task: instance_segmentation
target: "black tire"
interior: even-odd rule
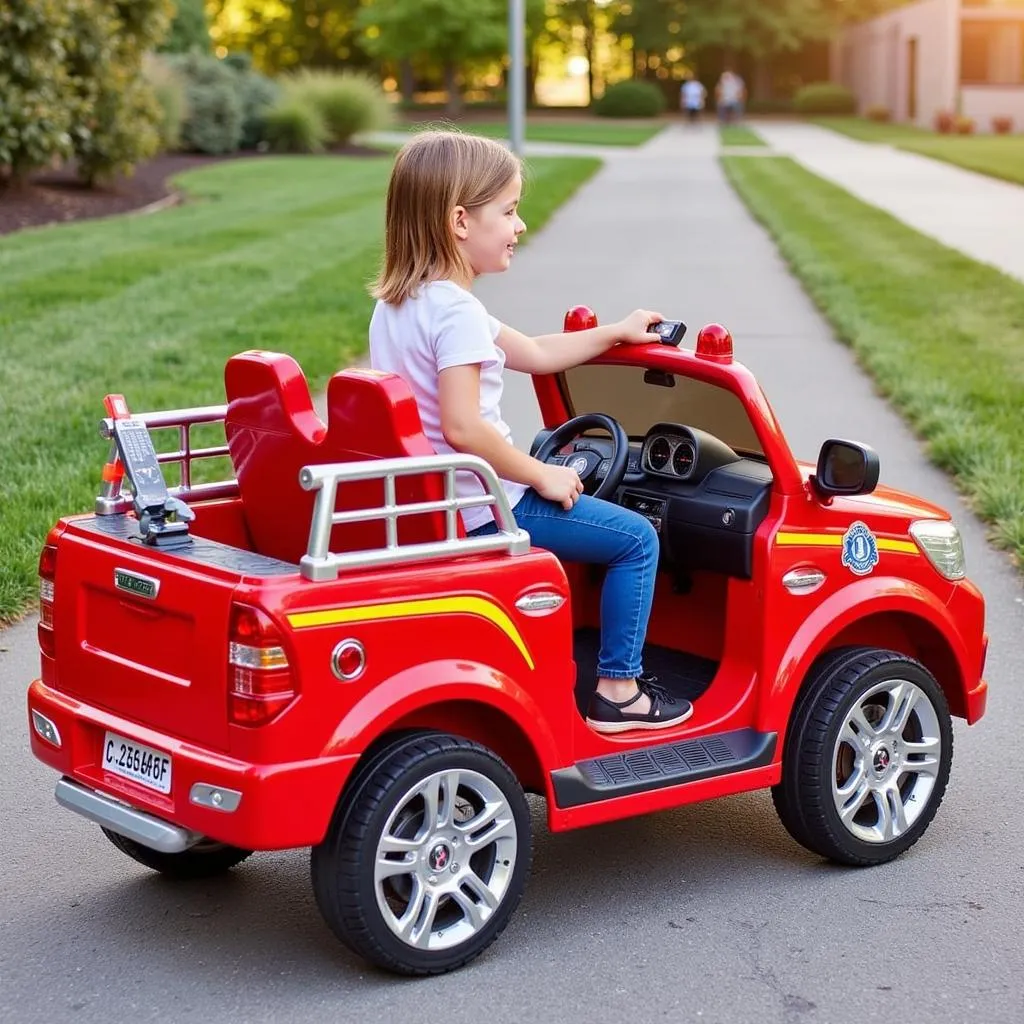
[[[928,828],[943,798],[952,762],[953,735],[947,701],[938,683],[922,664],[897,652],[850,646],[827,654],[816,662],[795,703],[784,746],[782,781],[772,789],[773,802],[784,827],[797,842],[820,856],[851,866],[868,866],[892,860],[910,848]],[[905,718],[888,721],[911,699]],[[928,754],[913,745],[929,742]]]
[[[183,880],[204,879],[224,873],[249,857],[252,851],[209,840],[203,840],[188,850],[172,854],[156,851],[109,829],[101,827],[102,831],[114,846],[136,861],[168,877]]]
[[[326,923],[344,944],[371,963],[403,975],[434,975],[457,969],[481,954],[503,931],[521,899],[529,871],[532,847],[530,817],[524,793],[513,773],[494,753],[474,742],[445,734],[422,734],[405,738],[379,752],[369,769],[361,772],[346,791],[323,842],[311,850],[311,874],[315,898]],[[407,852],[385,852],[380,861],[410,868],[377,881],[378,849],[387,837],[410,848]],[[430,790],[434,781],[438,812],[450,808],[447,823],[426,827],[429,803],[421,790]],[[500,814],[481,819],[476,830],[466,827],[480,817],[484,801],[502,801]],[[480,843],[479,828],[489,823],[497,825],[483,833],[489,838]],[[471,842],[481,846],[459,865]],[[454,772],[461,775],[453,793],[448,787]],[[405,920],[409,939],[398,935]],[[419,945],[415,927],[421,920]],[[485,894],[496,901],[489,908]]]

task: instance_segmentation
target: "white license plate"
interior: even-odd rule
[[[160,793],[169,794],[171,790],[172,762],[170,755],[107,730],[105,734],[102,763],[105,770],[137,782]]]

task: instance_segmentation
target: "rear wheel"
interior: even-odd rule
[[[392,748],[342,804],[323,843],[312,850],[311,871],[317,903],[328,925],[343,942],[367,960],[397,973],[413,975],[439,974],[463,966],[481,953],[504,930],[522,895],[531,857],[530,817],[523,790],[507,766],[491,751],[465,739],[444,735],[417,736]]]
[[[112,844],[134,860],[169,877],[186,880],[206,878],[222,874],[251,856],[251,851],[206,839],[201,840],[194,846],[182,852],[170,854],[154,850],[107,828],[100,828]]]
[[[952,759],[952,730],[946,697],[932,675],[919,663],[896,652],[849,647],[824,657],[816,666],[794,708],[783,755],[783,781],[771,791],[780,818],[794,839],[815,853],[841,863],[862,866],[885,862],[903,853],[921,837],[935,815],[947,785]]]

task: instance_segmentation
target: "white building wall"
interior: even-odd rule
[[[961,89],[961,111],[964,116],[971,118],[975,121],[975,132],[986,133],[992,130],[991,123],[992,117],[1013,117],[1013,132],[1024,132],[1024,86],[976,86],[964,85]]]
[[[960,0],[922,0],[846,30],[832,45],[833,78],[849,86],[857,98],[860,114],[873,105],[886,106],[895,121],[909,121],[909,40],[917,39],[916,125],[931,127],[938,111],[956,109],[960,59]]]

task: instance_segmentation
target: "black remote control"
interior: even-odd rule
[[[649,325],[649,331],[658,334],[663,344],[678,346],[686,332],[686,325],[681,321],[664,320],[655,322]]]

